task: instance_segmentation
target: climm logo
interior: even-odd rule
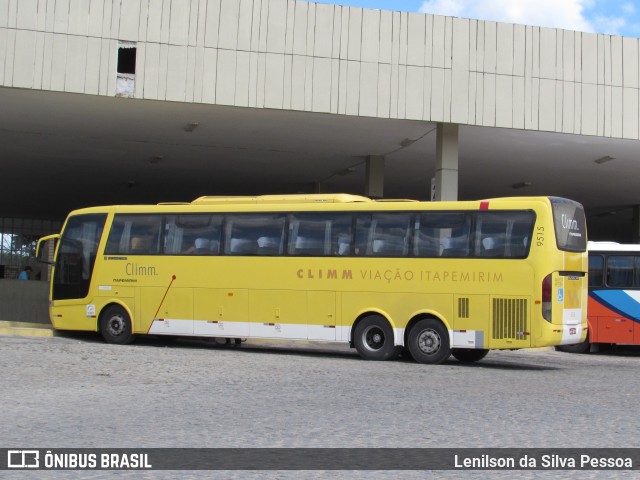
[[[125,272],[127,276],[157,276],[158,274],[156,268],[157,267],[141,265],[136,263],[127,263],[125,267]]]
[[[565,214],[562,214],[561,219],[563,228],[566,229],[579,231],[579,228],[577,220],[570,218]]]
[[[297,277],[300,279],[316,279],[323,280],[321,279],[334,280],[340,279],[345,280],[353,280],[352,270],[324,269],[297,269]]]

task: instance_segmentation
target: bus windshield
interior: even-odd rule
[[[73,299],[83,298],[87,296],[98,247],[107,215],[103,214],[95,214],[91,215],[84,215],[70,216],[62,235],[57,256],[52,296],[52,300]]]

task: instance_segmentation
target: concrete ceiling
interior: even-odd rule
[[[61,219],[72,209],[98,204],[188,201],[202,195],[253,194],[311,192],[318,181],[327,192],[364,193],[365,159],[367,155],[386,155],[385,194],[387,198],[428,199],[435,158],[435,123],[370,118],[105,97],[40,91],[0,88],[0,160],[2,184],[0,190],[0,216]],[[460,126],[459,199],[472,199],[519,195],[555,195],[575,199],[586,205],[591,239],[631,241],[631,206],[640,204],[640,142],[625,140],[480,127]],[[608,155],[616,159],[599,165],[593,161]],[[530,186],[514,190],[513,185],[530,181]]]

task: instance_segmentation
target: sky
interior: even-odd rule
[[[640,37],[640,0],[314,0],[318,3],[330,3],[365,8],[398,11],[427,13],[476,19],[500,21],[511,23],[568,29],[581,31],[633,37]]]

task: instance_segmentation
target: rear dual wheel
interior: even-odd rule
[[[409,331],[407,348],[416,362],[426,364],[438,364],[442,363],[448,359],[451,353],[448,331],[440,321],[434,318],[429,318],[418,321]]]
[[[392,328],[385,318],[379,315],[373,315],[365,318],[359,322],[354,331],[354,342],[356,349],[362,358],[369,360],[386,360],[394,358],[398,356],[402,348],[394,346],[394,333]]]
[[[429,318],[418,321],[410,330],[406,348],[417,363],[432,364],[438,364],[447,360],[451,354],[448,331],[438,319]],[[354,331],[354,344],[361,357],[368,360],[385,360],[394,358],[402,352],[403,348],[394,346],[394,333],[392,328],[385,318],[379,315],[372,315],[363,319],[356,327]]]

